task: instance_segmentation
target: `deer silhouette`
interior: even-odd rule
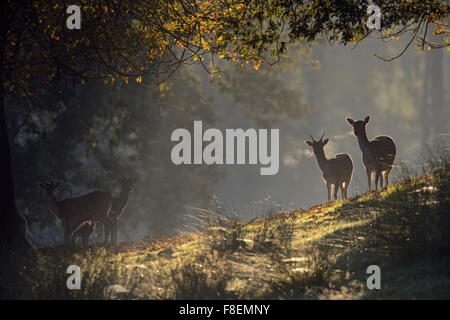
[[[310,134],[312,141],[304,141],[307,145],[312,147],[320,169],[322,171],[324,180],[326,181],[328,193],[328,202],[331,202],[332,190],[334,185],[334,200],[336,200],[339,187],[341,191],[341,198],[346,200],[348,187],[351,181],[353,169],[353,163],[349,154],[338,154],[333,158],[327,159],[324,152],[324,146],[329,142],[328,138],[324,140],[323,139],[325,131],[317,142]]]
[[[362,152],[362,161],[366,169],[367,177],[368,177],[369,191],[372,191],[372,176],[375,172],[375,191],[377,188],[379,180],[380,182],[380,188],[383,188],[383,174],[386,187],[388,184],[388,178],[389,174],[392,169],[396,153],[396,148],[393,139],[387,136],[378,136],[369,142],[366,132],[366,126],[370,118],[368,115],[364,120],[359,120],[355,121],[349,118],[347,118],[348,123],[353,126],[355,136],[357,137],[360,148]]]
[[[110,213],[110,217],[114,223],[115,232],[114,233],[114,238],[113,240],[116,244],[117,242],[118,222],[119,218],[123,215],[128,201],[129,196],[132,191],[132,186],[137,182],[137,178],[120,178],[119,182],[121,186],[121,192],[117,198],[113,198],[112,203],[112,208]]]
[[[117,244],[118,222],[119,218],[123,215],[128,201],[129,196],[132,190],[132,186],[137,182],[137,178],[119,178],[118,181],[121,187],[121,191],[118,197],[113,197],[111,210],[109,216],[113,223],[114,232],[114,236],[112,236],[112,242]],[[87,247],[89,243],[89,237],[93,234],[95,226],[95,222],[91,222],[85,224],[80,228],[75,233],[74,237],[80,237],[82,241],[84,247]],[[111,231],[104,228],[105,238],[108,238]]]
[[[106,229],[112,233],[112,240],[115,236],[114,222],[109,216],[113,200],[110,192],[94,191],[79,197],[60,200],[56,200],[55,192],[60,184],[52,182],[39,182],[38,184],[46,193],[50,201],[51,207],[54,213],[61,221],[64,231],[64,242],[66,246],[73,246],[73,237],[76,231],[81,228],[86,224],[90,224],[94,221],[102,222]],[[105,244],[108,240],[105,236]]]

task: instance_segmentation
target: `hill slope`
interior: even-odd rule
[[[226,299],[230,298],[253,299],[371,299],[375,298],[396,299],[450,298],[450,244],[449,181],[450,171],[448,166],[429,175],[409,179],[381,191],[369,193],[352,199],[276,215],[267,219],[256,220],[246,224],[220,219],[215,215],[204,212],[196,218],[212,226],[204,231],[161,240],[126,243],[113,247],[93,247],[88,250],[72,253],[59,249],[43,250],[39,263],[20,273],[24,283],[5,295],[23,298],[69,298],[206,299]],[[66,288],[66,267],[72,264],[80,266],[83,278],[81,290],[71,291]],[[366,270],[369,265],[378,265],[381,270],[381,290],[369,290],[366,285],[367,275]],[[4,285],[8,279],[0,279]]]

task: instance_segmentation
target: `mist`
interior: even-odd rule
[[[354,171],[349,190],[351,196],[360,195],[368,190],[366,173],[361,160],[361,152],[351,127],[345,119],[348,116],[354,119],[363,119],[369,114],[371,118],[367,130],[369,139],[382,135],[392,136],[397,146],[397,152],[394,169],[391,174],[393,182],[401,173],[400,165],[406,165],[414,171],[419,172],[418,158],[425,143],[449,143],[449,123],[439,119],[448,119],[449,83],[449,56],[441,53],[428,52],[424,55],[409,50],[402,57],[387,63],[377,58],[373,54],[393,55],[401,48],[401,44],[388,43],[381,46],[375,41],[368,40],[354,48],[346,47],[312,46],[311,58],[320,62],[320,68],[312,70],[306,64],[300,73],[283,75],[289,85],[304,93],[304,98],[314,109],[298,120],[284,119],[273,126],[280,129],[280,171],[275,177],[260,177],[253,168],[233,166],[227,168],[229,174],[216,185],[215,192],[224,202],[243,212],[268,196],[287,210],[294,202],[297,207],[305,208],[325,202],[327,193],[325,184],[311,148],[304,144],[311,134],[317,139],[325,130],[325,137],[330,138],[330,143],[325,146],[325,153],[329,158],[338,153],[350,153],[354,163]],[[441,64],[443,79],[433,78],[433,82],[443,82],[443,92],[445,104],[441,107],[431,105],[435,110],[428,118],[424,117],[424,111],[428,108],[422,105],[426,78],[419,76],[424,73],[425,64]],[[216,113],[221,113],[219,123],[225,127],[252,126],[251,121],[243,122],[237,104],[222,95],[216,95],[213,103]],[[252,92],[246,93],[251,99]]]
[[[67,117],[53,130],[44,129],[48,138],[30,143],[29,132],[14,131],[15,180],[20,190],[26,181],[35,181],[50,176],[64,182],[58,198],[72,197],[100,188],[119,193],[116,180],[119,175],[135,175],[138,179],[119,229],[119,240],[124,241],[163,236],[185,232],[186,214],[195,212],[191,207],[215,210],[236,220],[246,221],[278,212],[310,207],[327,201],[327,189],[311,148],[304,143],[311,135],[317,139],[323,132],[330,141],[325,147],[326,157],[332,157],[338,153],[349,153],[354,163],[353,177],[349,189],[349,196],[359,195],[369,190],[358,144],[346,117],[358,120],[370,115],[367,131],[369,139],[383,134],[393,138],[398,149],[390,181],[395,182],[402,173],[401,166],[407,166],[414,172],[420,172],[419,155],[425,144],[443,143],[448,146],[449,132],[448,114],[450,57],[441,50],[420,53],[410,50],[390,63],[377,58],[373,54],[389,57],[395,55],[405,46],[401,41],[384,43],[368,39],[354,47],[330,46],[319,42],[311,46],[301,43],[289,49],[288,54],[280,63],[254,70],[250,65],[237,65],[231,62],[220,62],[218,74],[211,75],[198,65],[182,67],[168,83],[153,87],[154,79],[148,79],[149,86],[139,89],[136,84],[129,90],[117,85],[114,92],[121,99],[117,103],[103,87],[80,93],[85,102],[78,104],[79,115],[59,111],[59,117]],[[279,129],[279,171],[276,175],[262,176],[259,165],[173,165],[170,159],[170,151],[175,144],[170,138],[174,129],[181,128],[192,130],[194,121],[204,121],[204,128],[231,129]],[[52,213],[42,192],[31,184],[18,197],[18,202],[30,221],[30,238],[39,246],[52,245],[62,240],[62,230]],[[99,119],[85,137],[75,138],[78,133],[71,124],[75,116],[85,124],[84,116]],[[63,139],[73,140],[72,157],[57,145],[50,151],[52,141],[48,136],[51,132]],[[25,172],[26,158],[40,153],[51,158],[46,162],[40,157],[38,171]],[[11,112],[12,130],[18,127],[22,116]],[[113,106],[119,102],[128,108],[113,117]],[[41,113],[36,113],[34,123],[45,123]],[[429,67],[442,68],[442,72],[427,74]],[[74,168],[83,168],[84,174],[77,173]],[[52,97],[48,100],[56,105],[58,100]],[[28,142],[30,149],[21,153]]]

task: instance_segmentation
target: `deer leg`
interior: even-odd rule
[[[101,233],[104,237],[105,236],[106,230],[104,225],[102,222],[101,227],[102,228]]]
[[[108,240],[109,232],[109,230],[106,224],[103,219],[99,219],[100,223],[101,221],[102,228],[102,232],[100,233],[102,233],[104,238],[104,242],[102,243],[106,244]]]
[[[104,244],[107,244],[110,234],[110,229],[106,224],[105,222],[102,222],[103,226],[104,236]]]
[[[328,183],[327,182],[328,197],[328,202],[331,202],[332,190],[332,185]]]
[[[392,169],[388,169],[385,173],[385,186],[387,187],[389,185],[388,178],[389,174],[391,170]]]
[[[370,171],[371,170],[366,168],[366,171],[368,179],[369,191],[372,191],[372,172]]]
[[[102,222],[103,222],[105,230],[105,239],[104,243],[105,245],[108,241],[110,234],[111,236],[111,241],[113,240],[114,236],[114,224],[109,217],[105,217]]]
[[[379,189],[378,188],[378,184],[381,173],[381,171],[376,171],[375,178],[375,190]]]
[[[68,236],[67,240],[69,244],[70,247],[75,247],[75,240],[74,236],[75,230],[71,227],[70,229],[69,227],[67,238]]]
[[[345,182],[342,182],[340,185],[341,194],[341,198],[342,200],[346,199],[346,193]]]
[[[70,233],[66,234],[68,235],[65,235],[64,243],[65,247],[70,248],[74,246],[74,242],[72,238],[71,240]]]
[[[87,248],[89,245],[89,236],[88,234],[84,234],[82,238],[83,246],[83,247]]]
[[[92,233],[94,229],[94,224],[88,226],[84,226],[85,229],[83,230],[82,237],[83,247],[87,248],[89,245],[89,238]]]
[[[118,239],[117,241],[118,227],[118,219],[115,219],[114,222],[114,243],[116,243],[117,245]]]
[[[64,246],[66,247],[70,247],[71,245],[71,235],[69,226],[65,224],[63,224],[64,234]]]
[[[384,173],[382,172],[380,172],[380,189],[383,189],[384,185]]]
[[[350,184],[351,180],[349,179],[345,184],[345,196],[347,200],[348,197],[348,188]]]
[[[113,243],[117,243],[117,220],[115,218],[111,217],[110,218],[112,223],[111,238],[111,242]]]
[[[339,188],[339,184],[334,184],[334,198],[335,202],[337,200],[337,196]]]

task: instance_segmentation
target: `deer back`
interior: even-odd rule
[[[378,136],[371,141],[370,140],[369,147],[371,155],[373,161],[376,161],[377,165],[382,167],[383,170],[387,166],[392,166],[395,158],[396,152],[396,148],[393,139],[387,136]]]
[[[59,202],[58,209],[61,218],[71,220],[74,224],[88,220],[99,220],[95,218],[109,213],[112,203],[112,195],[108,192],[94,191],[78,197],[66,199]]]
[[[353,169],[353,162],[349,154],[337,154],[335,157],[329,160],[330,164],[330,173],[334,176],[334,180],[338,182],[340,182],[349,181],[352,175]]]

